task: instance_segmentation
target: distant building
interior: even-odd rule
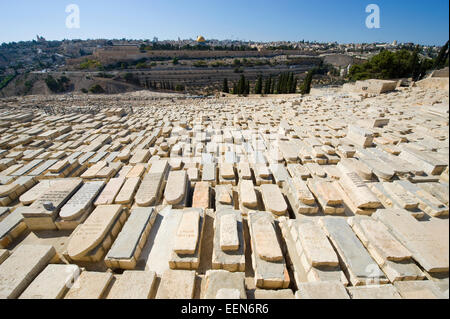
[[[37,42],[43,43],[47,41],[46,40],[44,37],[40,37],[38,34],[36,37],[37,38]]]
[[[200,35],[200,36],[197,37],[197,40],[196,40],[199,45],[205,45],[206,43],[206,41],[204,37]]]

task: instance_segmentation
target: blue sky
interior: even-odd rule
[[[426,1],[410,0],[271,0],[132,0],[125,1],[113,0],[18,0],[10,1],[2,0],[0,14],[0,42],[7,42],[34,39],[37,33],[50,40],[112,38],[151,39],[155,36],[161,39],[193,38],[201,34],[206,38],[263,41],[285,40],[290,41],[306,40],[323,42],[336,41],[341,43],[358,42],[410,42],[441,45],[449,39],[449,0],[430,0]],[[365,12],[366,5],[373,3],[380,7],[381,29],[368,29],[365,25],[366,18],[369,14]],[[80,11],[80,29],[67,29],[65,23],[67,15],[64,8],[71,3],[79,5]]]

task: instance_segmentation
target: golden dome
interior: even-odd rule
[[[198,36],[197,41],[197,42],[201,43],[206,42],[205,38],[202,36]]]

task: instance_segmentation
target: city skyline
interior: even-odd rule
[[[449,2],[440,0],[424,1],[373,1],[350,0],[343,3],[330,0],[311,3],[304,1],[282,0],[275,3],[271,1],[230,1],[224,6],[222,2],[201,0],[187,2],[182,0],[164,1],[155,0],[144,2],[133,0],[126,2],[97,0],[93,4],[85,0],[69,2],[50,0],[37,3],[25,0],[19,0],[10,4],[0,12],[0,28],[9,31],[0,33],[0,43],[34,40],[38,34],[49,40],[78,39],[151,39],[156,36],[161,40],[191,39],[201,34],[207,39],[232,40],[263,42],[286,41],[296,42],[304,40],[312,42],[365,43],[390,43],[395,40],[401,43],[411,42],[426,45],[442,45],[448,40]],[[380,28],[368,29],[365,23],[370,13],[365,12],[368,4],[376,4],[380,9]],[[66,6],[73,4],[79,8],[80,28],[67,28],[66,21],[73,12],[66,12]]]

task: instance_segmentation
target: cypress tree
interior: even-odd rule
[[[446,63],[447,58],[448,60],[449,54],[449,41],[446,42],[446,43],[441,49],[435,61],[434,67],[438,69],[443,67]]]
[[[241,75],[240,79],[237,86],[237,94],[245,94],[246,90],[246,85],[247,83],[244,75]]]
[[[307,74],[306,77],[303,82],[300,89],[300,93],[303,94],[309,94],[311,89],[311,84],[314,72],[314,70],[310,70]]]
[[[271,77],[269,76],[270,77],[266,79],[264,89],[264,94],[270,94],[271,84]]]
[[[298,80],[297,77],[295,77],[293,82],[292,85],[290,94],[291,93],[296,93],[297,85]]]
[[[411,71],[411,75],[413,79],[413,81],[417,81],[420,75],[420,63],[418,54],[419,52],[419,46],[417,45],[414,51],[411,56],[409,64],[411,65],[409,67]]]
[[[255,94],[261,94],[262,92],[262,76],[260,76],[262,75],[258,76],[255,86]]]
[[[276,80],[275,78],[271,80],[271,85],[270,94],[274,94],[275,92]]]
[[[277,94],[280,94],[282,91],[283,78],[283,74],[280,74],[278,78],[278,81],[276,86],[276,90]]]
[[[294,78],[293,73],[290,73],[289,76],[287,84],[286,93],[293,93],[292,91],[292,87],[294,82]]]
[[[227,93],[229,93],[228,81],[226,77],[225,79],[224,77],[223,86],[222,92]]]

